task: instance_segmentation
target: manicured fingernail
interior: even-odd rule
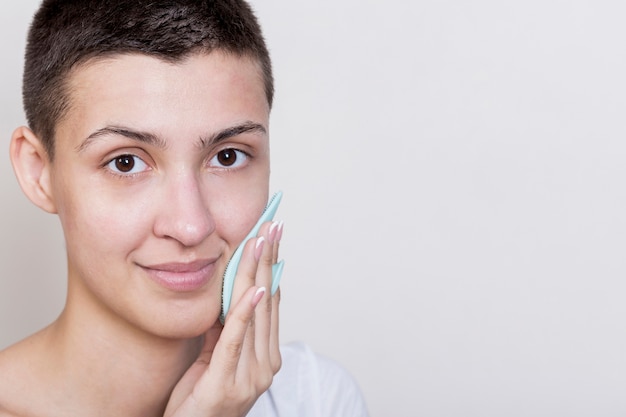
[[[277,239],[277,235],[279,226],[279,222],[275,221],[271,224],[271,225],[269,229],[269,241],[272,243],[276,241]]]
[[[259,261],[262,254],[265,241],[265,238],[261,236],[262,237],[257,238],[255,249],[255,261]]]
[[[278,227],[276,238],[276,242],[277,240],[279,243],[282,238],[284,226],[284,222],[282,221],[280,221]]]
[[[263,297],[266,292],[266,288],[264,287],[259,287],[255,293],[252,299],[252,306],[255,307],[256,307]]]

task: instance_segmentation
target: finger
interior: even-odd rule
[[[279,276],[273,276],[272,285],[270,294],[271,298],[270,326],[269,345],[268,350],[269,360],[272,372],[275,373],[280,369],[282,362],[279,347],[279,306],[281,294],[278,286],[277,285],[280,280],[280,275],[282,275],[282,266],[272,271]],[[275,237],[275,242],[273,246],[273,260],[274,266],[277,266],[279,255],[280,244],[283,234],[284,226],[284,222],[280,221],[277,227],[277,233]]]
[[[271,330],[271,322],[272,300],[269,290],[256,308],[255,313],[255,351],[257,360],[259,363],[267,365],[269,362],[269,346]],[[257,278],[256,285],[270,289],[272,281],[272,269],[275,250],[275,244],[278,231],[278,222],[273,222],[267,231],[268,243],[264,249],[257,267]]]
[[[274,222],[275,228],[274,242],[273,246],[272,263],[276,263],[278,260],[279,247],[281,238],[283,233],[284,224],[281,220],[280,222]]]
[[[280,287],[272,297],[271,328],[271,332],[269,346],[270,363],[273,371],[275,374],[280,369],[282,362],[280,351],[279,334],[279,307],[281,295]]]
[[[245,285],[247,286],[254,285],[259,288],[264,288],[269,289],[271,284],[271,272],[268,276],[267,268],[265,265],[269,263],[268,258],[273,252],[273,240],[276,234],[276,228],[272,229],[272,223],[266,222],[261,227],[254,248],[254,262],[244,262],[243,256],[237,275],[236,282],[241,286]],[[268,347],[263,348],[260,355],[257,346],[258,323],[262,322],[261,329],[262,333],[267,340],[269,324],[264,324],[270,321],[269,314],[257,314],[268,307],[257,307],[255,312],[251,318],[244,336],[239,357],[239,363],[238,372],[242,378],[250,369],[254,369],[259,358],[263,357],[265,361],[269,360],[267,356],[268,354]],[[259,303],[265,306],[267,302],[267,297],[263,296]]]
[[[237,293],[248,291],[250,287],[254,286],[257,279],[257,272],[259,261],[268,244],[266,237],[260,236],[250,240],[246,245],[237,273],[235,280],[235,284],[238,288],[233,297],[235,302],[239,302],[241,298],[237,297]],[[239,354],[239,362],[243,367],[247,369],[250,363],[250,357],[255,357],[254,350],[255,347],[254,342],[255,327],[254,323],[255,317],[253,311],[244,332],[242,339],[241,351]],[[268,288],[262,285],[256,285],[257,288]],[[265,226],[263,230],[268,229]]]
[[[239,360],[241,351],[247,334],[250,330],[250,323],[254,316],[254,308],[248,311],[244,308],[250,303],[245,303],[246,295],[255,284],[257,265],[265,244],[265,238],[253,238],[246,242],[237,271],[235,279],[235,288],[232,301],[239,309],[239,315],[231,320],[230,316],[235,313],[233,309],[228,313],[222,333],[215,344],[216,351],[220,343],[235,343],[238,344],[228,347],[232,354],[237,353],[237,361]],[[254,307],[259,303],[257,299]]]
[[[231,299],[231,305],[233,305],[239,301],[243,295],[251,286],[255,285],[257,265],[264,246],[267,243],[265,238],[256,237],[249,240],[245,243],[244,249],[238,265],[236,275],[234,279],[234,284]]]
[[[216,383],[234,383],[237,376],[237,371],[244,348],[245,340],[251,326],[250,325],[253,319],[255,309],[267,291],[267,288],[252,286],[247,291],[228,316],[220,337],[214,349],[209,370],[203,377],[200,383],[210,384],[210,381],[219,381]],[[204,382],[205,378],[209,382]]]
[[[271,286],[271,266],[273,263],[273,258],[275,241],[278,230],[278,222],[268,222],[262,226],[258,234],[263,237],[265,241],[265,246],[261,252],[257,253],[258,257],[257,256],[258,263],[256,267],[256,276],[255,285],[265,287],[269,289]]]

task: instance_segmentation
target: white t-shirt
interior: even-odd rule
[[[271,387],[257,401],[247,417],[368,417],[367,409],[361,392],[356,382],[350,374],[336,362],[315,354],[307,345],[300,343],[293,343],[281,347],[282,363],[281,369],[275,376]]]

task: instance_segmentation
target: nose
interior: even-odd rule
[[[169,238],[180,242],[183,246],[190,247],[200,244],[215,230],[215,223],[209,209],[206,194],[198,180],[192,175],[183,174],[167,181],[163,188],[162,197],[154,203],[161,205],[157,209],[158,214],[154,224],[154,233],[159,237]]]

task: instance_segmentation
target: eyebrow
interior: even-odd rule
[[[263,125],[253,122],[248,121],[225,129],[209,136],[200,138],[200,145],[202,148],[206,148],[233,137],[246,133],[254,133],[263,135],[267,135],[267,131]]]
[[[152,145],[161,148],[166,148],[166,142],[161,138],[153,134],[134,130],[127,128],[115,126],[108,126],[91,133],[77,148],[78,153],[82,152],[98,139],[104,136],[111,135],[123,136],[132,140]]]
[[[125,137],[135,141],[145,143],[163,149],[167,147],[166,141],[162,138],[152,133],[137,131],[129,128],[117,126],[107,126],[96,131],[89,135],[77,148],[78,153],[82,152],[98,139],[104,136],[111,135],[116,135]],[[225,140],[232,138],[245,133],[255,133],[263,135],[267,134],[266,128],[262,125],[258,123],[248,121],[237,125],[229,127],[211,135],[200,137],[199,144],[199,148],[207,148]]]

